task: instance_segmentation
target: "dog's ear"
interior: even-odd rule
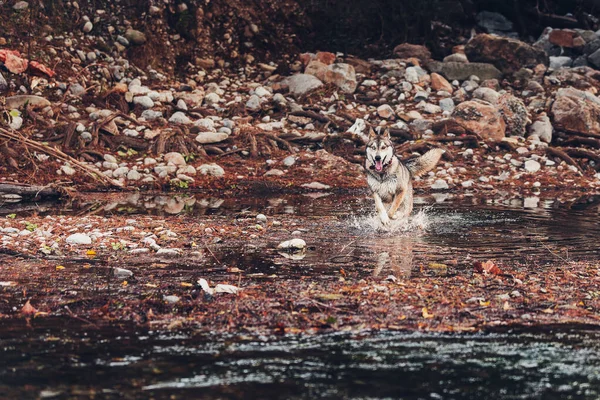
[[[377,137],[377,133],[374,131],[372,127],[369,127],[369,136],[368,134],[369,140],[373,140]]]
[[[390,139],[390,133],[389,128],[387,128],[384,130],[383,137],[385,139]]]

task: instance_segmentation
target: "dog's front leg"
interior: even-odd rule
[[[395,196],[393,200],[389,210],[388,213],[389,218],[393,219],[397,219],[398,217],[396,213],[398,209],[404,200],[406,195],[406,191],[404,188],[400,193]]]
[[[388,225],[390,222],[390,220],[386,209],[381,198],[377,193],[373,193],[373,197],[375,202],[376,209],[378,213],[380,219],[383,225]]]

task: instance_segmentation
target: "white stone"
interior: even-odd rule
[[[252,95],[248,100],[245,105],[248,110],[253,111],[257,111],[261,109],[260,98],[256,95]]]
[[[534,160],[529,160],[525,162],[524,167],[526,171],[530,173],[534,173],[540,170],[541,166],[540,163]]]
[[[223,132],[201,132],[196,136],[195,140],[200,143],[203,144],[217,143],[226,140],[229,136],[227,133]]]
[[[220,99],[220,96],[216,93],[212,92],[214,93],[210,93],[205,96],[204,101],[207,106],[212,106],[219,103]]]
[[[297,74],[292,76],[285,79],[283,83],[287,83],[290,94],[295,95],[302,95],[306,93],[323,85],[323,84],[319,79],[312,75],[306,74]]]
[[[158,255],[168,257],[177,257],[181,255],[182,253],[183,252],[179,249],[171,248],[161,248],[155,253]]]
[[[285,166],[289,167],[294,165],[296,161],[296,158],[293,156],[287,156],[282,162]]]
[[[127,180],[134,181],[140,180],[142,176],[141,175],[137,170],[130,170],[127,174]]]
[[[22,126],[24,121],[22,117],[18,116],[13,116],[15,117],[11,117],[9,125],[11,129],[15,130],[19,130]]]
[[[388,119],[394,116],[394,112],[393,108],[390,105],[386,104],[382,104],[384,105],[380,105],[377,109],[377,114],[382,118]]]
[[[208,175],[216,177],[223,177],[225,173],[224,169],[218,165],[213,163],[209,164],[204,164],[197,168],[197,171],[203,175]]]
[[[138,96],[133,98],[133,103],[139,105],[145,109],[149,109],[153,107],[154,107],[154,103],[152,100],[149,96]]]
[[[268,171],[263,175],[266,176],[281,176],[285,174],[284,171],[283,171],[279,169],[272,169]]]
[[[92,240],[88,235],[80,233],[75,233],[66,238],[66,242],[70,244],[80,244],[87,245],[91,244]]]
[[[448,184],[445,180],[441,179],[437,179],[431,186],[431,189],[438,190],[442,190],[447,189],[449,188]]]
[[[312,183],[307,183],[300,185],[303,187],[311,189],[321,190],[325,190],[330,189],[330,186],[319,182],[310,182]]]
[[[261,98],[264,97],[270,97],[272,93],[265,88],[261,86],[259,86],[254,90],[254,94]]]
[[[116,267],[114,268],[113,269],[113,275],[118,279],[125,279],[131,277],[133,274],[133,272],[127,269],[125,269]]]
[[[93,29],[93,25],[91,21],[87,21],[82,28],[83,32],[88,33]]]
[[[76,173],[75,169],[68,165],[64,165],[62,166],[61,167],[61,171],[66,175],[71,176],[75,174]]]
[[[185,166],[186,162],[182,154],[181,154],[177,152],[171,152],[164,155],[164,162],[167,163],[171,163],[177,166]]]
[[[115,178],[119,178],[124,177],[128,174],[129,170],[129,168],[127,167],[119,167],[113,171],[113,175]]]
[[[289,250],[301,250],[305,248],[306,247],[306,243],[303,239],[295,238],[290,240],[282,242],[278,245],[278,249]]]
[[[169,122],[173,123],[184,124],[191,124],[192,122],[185,114],[179,111],[174,113],[173,114],[169,119]]]

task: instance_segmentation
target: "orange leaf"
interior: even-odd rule
[[[427,308],[425,307],[423,307],[422,310],[422,316],[427,319],[430,319],[434,317],[434,314],[430,314]]]
[[[4,62],[6,68],[11,72],[17,74],[23,73],[27,69],[28,65],[28,61],[15,55],[11,53],[8,53]]]
[[[34,314],[38,312],[38,310],[36,309],[31,305],[29,299],[23,307],[21,311],[23,314],[28,315]]]
[[[488,274],[498,275],[502,274],[502,272],[498,266],[491,260],[490,260],[483,262],[479,261],[475,262],[474,267],[475,272],[479,273]]]
[[[55,75],[55,72],[51,69],[40,63],[36,61],[31,61],[29,64],[31,69],[34,71],[43,73],[47,75],[51,78]]]

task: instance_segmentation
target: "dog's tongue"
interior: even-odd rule
[[[375,169],[378,171],[382,171],[383,167],[383,165],[382,161],[376,161],[375,164]]]

